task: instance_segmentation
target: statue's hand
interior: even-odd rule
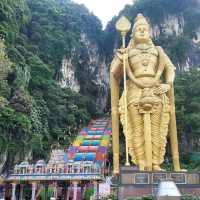
[[[138,87],[143,89],[144,88],[145,88],[144,82],[143,84],[142,81],[136,79],[135,78],[133,82],[138,86]]]
[[[121,49],[117,49],[118,54],[120,54],[122,59],[123,59],[127,60],[128,58],[128,49],[126,48],[119,48]]]
[[[122,62],[123,59],[128,60],[128,49],[126,48],[120,48],[119,50],[118,48],[116,52],[118,56],[121,60]]]
[[[154,89],[154,94],[158,95],[166,93],[168,90],[169,92],[170,86],[169,84],[160,84],[159,86]]]
[[[154,80],[150,80],[152,81],[148,83],[141,83],[141,87],[144,88],[151,88],[157,86],[159,83],[159,81],[155,79]]]
[[[138,87],[143,89],[146,88],[150,88],[155,87],[158,83],[155,79],[155,82],[153,81],[149,83],[145,83],[140,80],[136,79],[133,80],[133,81]]]
[[[126,48],[119,48],[121,49],[117,49],[117,53],[118,51],[121,55],[122,54],[128,53],[128,49]]]

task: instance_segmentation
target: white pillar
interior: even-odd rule
[[[93,184],[94,192],[94,196],[96,200],[97,198],[97,185],[98,185],[97,181],[94,181]]]
[[[17,184],[16,183],[12,183],[12,195],[11,200],[16,200],[16,194],[15,196],[16,190],[16,186]]]
[[[75,181],[73,183],[73,200],[78,200],[77,197],[77,187],[78,183],[79,182]]]
[[[24,185],[22,184],[20,184],[20,195],[19,199],[22,200],[23,200],[23,193]]]
[[[5,200],[6,196],[6,185],[4,185],[3,188],[3,197]]]
[[[71,187],[70,185],[67,189],[67,199],[65,200],[69,200],[71,191]]]
[[[37,187],[37,183],[36,182],[32,182],[32,195],[31,200],[35,200],[36,192]]]
[[[57,200],[57,182],[54,182],[53,186],[54,184],[54,198]]]

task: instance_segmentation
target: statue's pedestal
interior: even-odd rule
[[[173,180],[176,184],[182,195],[187,195],[200,196],[200,172],[146,172],[148,171],[141,172],[137,170],[133,167],[121,167],[120,172],[118,194],[118,198],[119,200],[123,200],[130,197],[154,196],[156,196],[159,182],[162,181]]]

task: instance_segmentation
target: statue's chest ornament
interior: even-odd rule
[[[151,61],[151,55],[148,55],[150,54],[146,52],[143,54],[141,54],[140,61],[141,59],[141,63],[144,68],[144,71],[147,71],[147,69]]]
[[[150,70],[151,72],[154,67],[154,64],[156,64],[157,56],[158,58],[158,53],[156,49],[154,48],[140,48],[138,47],[134,49],[130,52],[130,57],[132,60],[132,64],[133,64],[138,67],[135,68],[137,68],[140,66],[144,72],[146,72]]]
[[[145,71],[148,66],[149,64],[149,59],[143,59],[142,61],[142,65],[146,67],[145,69]]]

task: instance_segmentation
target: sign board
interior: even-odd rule
[[[165,173],[153,173],[152,176],[152,183],[154,184],[158,184],[162,181],[167,181],[167,174]]]
[[[135,184],[149,184],[149,174],[147,173],[136,173],[135,176],[135,181],[134,179]]]
[[[171,173],[171,179],[177,184],[186,184],[186,175],[183,173]]]

